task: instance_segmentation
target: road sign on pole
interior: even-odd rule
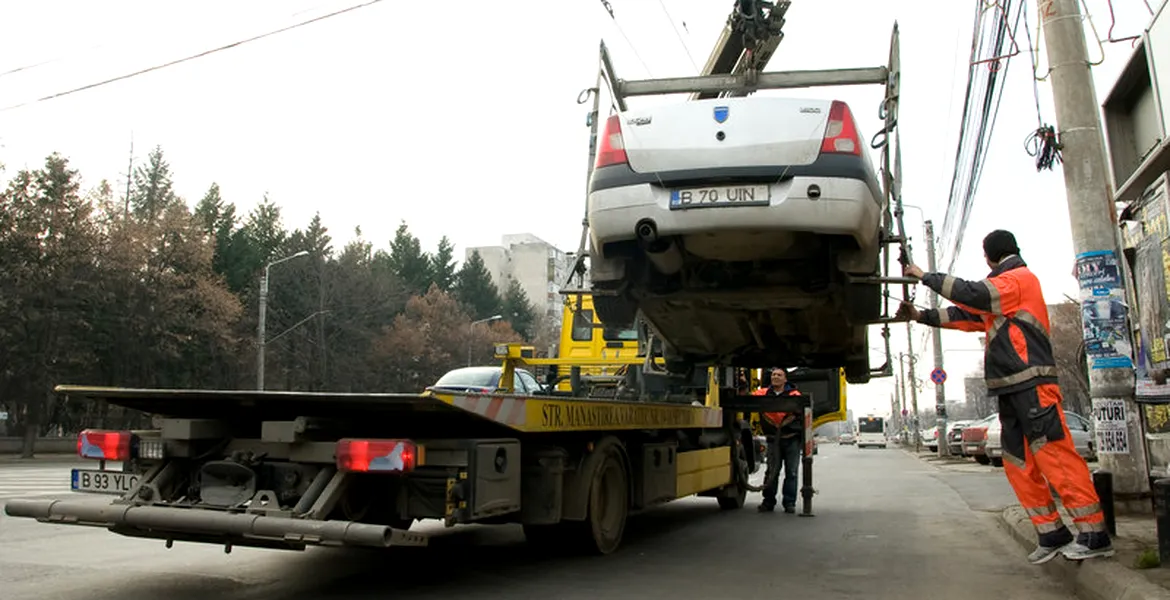
[[[946,381],[947,377],[946,371],[940,368],[935,368],[930,374],[931,381],[938,385],[942,385]]]

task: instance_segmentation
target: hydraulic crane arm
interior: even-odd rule
[[[735,5],[700,75],[740,75],[752,72],[758,73],[764,69],[783,38],[784,17],[790,5],[790,0],[767,1],[763,0],[736,0]],[[714,92],[703,91],[692,94],[691,99],[744,96],[748,92],[738,91]]]

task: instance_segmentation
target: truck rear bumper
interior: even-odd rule
[[[273,548],[302,549],[309,545],[378,547],[427,545],[427,536],[385,526],[344,521],[328,521],[215,511],[205,509],[121,504],[95,504],[87,502],[51,500],[11,500],[4,506],[7,516],[30,518],[49,523],[102,527],[133,537],[147,537],[172,541],[187,541]]]

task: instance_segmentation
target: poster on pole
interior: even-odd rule
[[[1132,346],[1127,326],[1127,310],[1121,272],[1116,253],[1110,250],[1085,253],[1078,256],[1076,268],[1080,291],[1083,332],[1090,369],[1132,368]]]
[[[1116,398],[1094,398],[1092,403],[1096,450],[1098,454],[1129,454],[1129,446],[1127,422],[1127,413],[1124,399]]]

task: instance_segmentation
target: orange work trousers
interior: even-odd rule
[[[1019,501],[1029,516],[1038,533],[1041,546],[1063,545],[1070,535],[1057,510],[1049,485],[1054,488],[1080,533],[1105,531],[1104,516],[1085,460],[1077,452],[1062,407],[1062,395],[1058,384],[1043,384],[1035,387],[999,396],[999,417],[1002,427],[1002,440],[1005,473]]]

